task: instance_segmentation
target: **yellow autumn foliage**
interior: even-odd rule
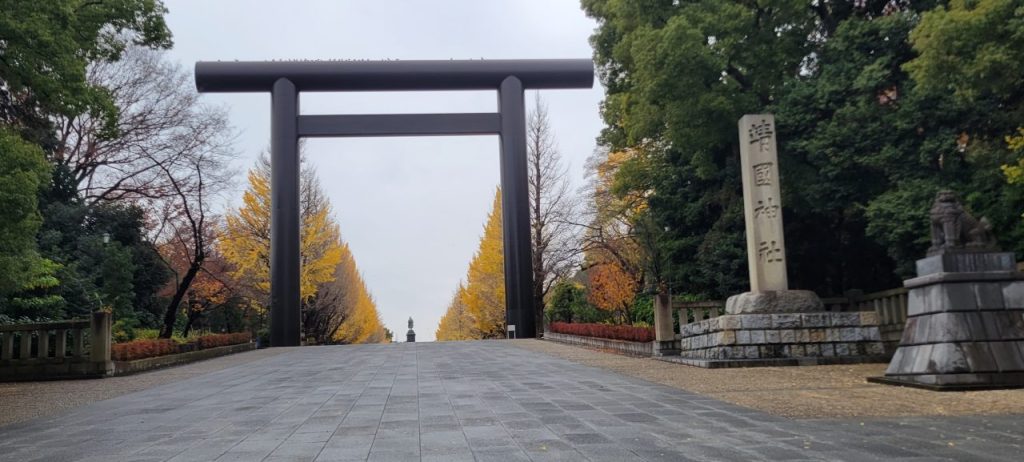
[[[348,246],[342,241],[339,227],[332,218],[330,204],[324,195],[312,169],[303,169],[300,184],[300,293],[304,310],[323,310],[320,318],[327,327],[323,338],[343,343],[385,342],[384,328],[375,304],[357,268]],[[262,157],[248,173],[249,188],[244,193],[242,206],[227,215],[219,250],[231,267],[230,275],[249,291],[259,310],[265,310],[269,300],[270,284],[269,270],[270,218],[271,205],[270,192],[270,167],[266,157]]]
[[[219,242],[219,249],[233,268],[230,272],[233,277],[259,294],[264,295],[263,301],[269,300],[269,260],[270,200],[269,179],[251,169],[248,174],[249,189],[243,194],[243,206],[233,213],[229,213],[225,219],[225,230]]]
[[[1019,158],[1016,164],[1009,164],[1001,166],[1003,171],[1009,184],[1024,184],[1024,127],[1018,129],[1018,133],[1013,136],[1007,136],[1005,140],[1010,151],[1018,154]]]
[[[339,226],[331,220],[329,207],[314,211],[311,217],[301,221],[300,260],[300,292],[303,301],[308,301],[316,292],[318,285],[334,280],[334,269],[341,262],[342,247]]]
[[[340,301],[346,313],[346,317],[333,336],[333,341],[339,343],[378,343],[386,341],[383,323],[381,322],[377,308],[373,299],[356,267],[355,260],[346,244],[342,249],[342,260],[337,283],[344,295],[344,300]]]
[[[505,338],[505,299],[502,227],[502,208],[499,188],[496,193],[478,249],[469,266],[466,285],[456,292],[456,300],[452,301],[438,328],[437,340],[454,340],[492,338]]]
[[[236,212],[227,214],[225,231],[221,241],[221,251],[226,259],[232,266],[232,276],[255,290],[259,300],[269,300],[270,284],[269,260],[270,248],[270,169],[264,158],[256,167],[248,172],[249,187],[243,195],[243,204]],[[306,200],[310,195],[303,192],[300,217],[300,291],[302,302],[307,302],[314,296],[319,285],[332,281],[335,267],[341,260],[341,244],[339,226],[331,220],[329,203],[319,195],[315,201]],[[305,175],[301,184],[302,189],[319,187]]]
[[[475,322],[471,317],[463,300],[466,290],[464,285],[460,284],[453,297],[446,312],[442,317],[437,328],[435,335],[437,341],[446,341],[469,340],[481,338],[475,327]]]
[[[593,178],[591,197],[594,214],[583,243],[585,266],[593,269],[594,274],[590,275],[591,283],[598,282],[598,293],[588,295],[592,303],[606,310],[628,310],[628,305],[643,279],[646,255],[638,241],[637,222],[647,209],[647,192],[633,192],[623,195],[615,191],[615,178],[623,168],[644,163],[648,150],[640,148],[608,152],[603,159],[597,158],[590,167]]]

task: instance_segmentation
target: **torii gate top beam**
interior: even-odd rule
[[[298,91],[418,91],[441,90],[497,90],[507,77],[514,76],[519,79],[524,89],[549,89],[592,88],[594,75],[593,62],[588,59],[532,59],[527,60],[426,60],[362,61],[272,61],[255,62],[235,61],[197,62],[195,68],[196,87],[199,92],[270,92],[277,79],[285,78],[292,82]]]

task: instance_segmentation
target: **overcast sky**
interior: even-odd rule
[[[387,327],[403,342],[409,316],[416,321],[417,341],[433,340],[437,324],[475,251],[499,180],[498,137],[441,137],[314,139],[306,142],[307,159],[314,164],[334,210],[344,240],[348,242]],[[190,68],[196,60],[353,59],[452,59],[591,58],[588,38],[596,24],[582,13],[576,0],[324,0],[320,1],[240,0],[166,0],[175,44],[170,56]],[[495,92],[409,92],[403,93],[311,93],[301,96],[302,114],[470,112],[495,112],[497,105]],[[595,147],[595,139],[602,125],[597,111],[603,92],[597,80],[593,90],[554,90],[542,92],[557,141],[575,188],[583,184],[583,164]],[[269,94],[210,94],[203,97],[211,103],[225,106],[238,133],[239,172],[235,193],[224,206],[237,206],[245,186],[244,173],[269,143]],[[526,100],[532,106],[533,92],[528,92]]]

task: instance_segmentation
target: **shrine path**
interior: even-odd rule
[[[85,461],[346,461],[363,460],[506,461],[589,460],[593,461],[830,460],[859,461],[1020,460],[1024,444],[1024,416],[921,418],[794,420],[773,416],[691,393],[563,360],[501,341],[468,342],[304,347],[107,400],[95,402],[58,414],[0,427],[0,461]]]

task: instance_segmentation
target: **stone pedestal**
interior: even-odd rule
[[[1014,254],[1006,252],[982,252],[954,251],[928,257],[917,262],[918,277],[904,282],[908,290],[908,319],[898,348],[884,376],[868,380],[874,382],[946,390],[1024,387],[1024,274],[1017,271]]]
[[[769,290],[756,292],[747,292],[732,296],[727,299],[725,309],[726,313],[735,315],[750,314],[799,313],[810,313],[824,311],[820,298],[813,291],[797,290]]]
[[[730,367],[785,366],[874,362],[884,362],[887,358],[878,328],[879,320],[876,312],[825,312],[820,310],[811,312],[751,313],[729,313],[725,315],[681,326],[678,338],[679,356],[660,359],[696,366],[713,368]],[[735,307],[737,297],[751,297],[747,293],[730,298]],[[814,296],[819,308],[821,302]]]

